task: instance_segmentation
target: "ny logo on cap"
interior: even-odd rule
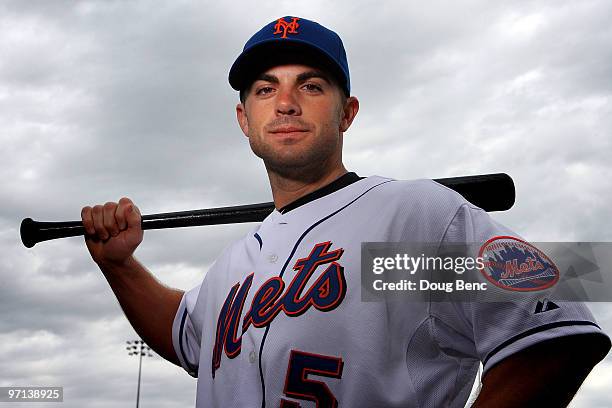
[[[275,26],[274,25],[275,30],[273,34],[279,34],[282,32],[283,35],[279,38],[287,38],[287,33],[293,34],[297,34],[297,29],[300,25],[296,22],[300,19],[293,17],[291,23],[286,22],[283,18],[279,18]]]

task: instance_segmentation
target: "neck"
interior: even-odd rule
[[[332,169],[324,171],[301,171],[295,170],[294,174],[287,172],[279,173],[268,168],[267,170],[272,191],[275,207],[279,209],[304,196],[332,182],[348,172],[342,163]]]

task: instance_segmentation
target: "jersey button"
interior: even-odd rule
[[[278,256],[275,254],[270,254],[268,257],[269,262],[272,263],[276,263],[278,259]]]
[[[249,354],[249,361],[251,364],[255,363],[256,358],[256,354],[254,350],[252,350]]]

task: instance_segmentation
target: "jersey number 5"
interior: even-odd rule
[[[314,401],[317,408],[338,407],[338,401],[325,383],[321,381],[312,380],[308,378],[309,374],[332,378],[341,378],[343,366],[342,358],[308,353],[296,350],[292,350],[290,355],[284,390],[284,394],[288,397],[296,399]],[[298,408],[302,406],[299,403],[283,399],[281,401],[281,408]]]

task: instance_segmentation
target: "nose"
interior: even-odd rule
[[[293,115],[291,116],[301,115],[301,108],[298,100],[294,90],[288,87],[281,87],[278,91],[276,101],[276,111],[277,115]]]

